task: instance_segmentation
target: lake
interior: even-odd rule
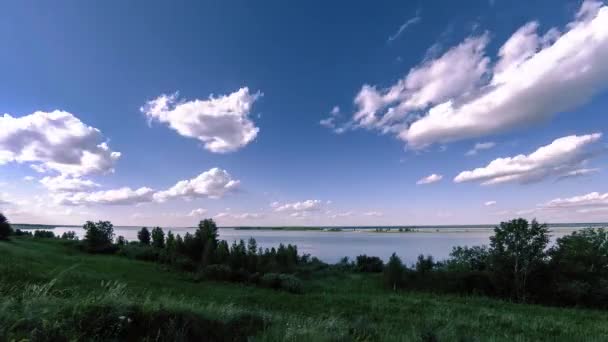
[[[386,261],[393,252],[397,253],[407,265],[414,263],[419,254],[431,255],[437,260],[446,259],[454,246],[469,246],[489,244],[489,239],[492,234],[492,229],[486,228],[471,228],[459,227],[457,228],[423,228],[413,232],[400,233],[396,232],[380,233],[370,230],[363,229],[334,232],[318,230],[299,230],[295,231],[279,230],[243,230],[231,228],[219,228],[220,238],[231,242],[241,239],[247,240],[251,237],[255,238],[259,246],[265,248],[277,247],[280,243],[297,245],[300,253],[307,253],[329,263],[338,262],[342,257],[347,256],[352,260],[358,255],[364,254],[380,257]],[[137,233],[140,227],[115,227],[115,236],[123,236],[130,241],[137,240]],[[559,237],[569,234],[580,227],[559,227],[551,229],[552,242]],[[82,238],[84,231],[81,227],[57,227],[53,230],[57,236],[66,231],[75,231],[78,236]],[[173,233],[183,235],[187,232],[193,233],[196,228],[171,228]]]

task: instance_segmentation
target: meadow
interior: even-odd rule
[[[440,295],[413,291],[393,291],[382,286],[381,274],[330,271],[314,273],[314,277],[303,277],[304,293],[296,294],[234,283],[195,280],[187,273],[175,271],[161,264],[136,260],[114,255],[87,254],[75,248],[75,241],[20,236],[0,243],[0,340],[58,341],[65,340],[127,340],[135,335],[139,340],[159,341],[193,340],[318,341],[542,341],[602,340],[608,333],[607,315],[604,311],[569,308],[558,308],[515,303],[475,296]]]

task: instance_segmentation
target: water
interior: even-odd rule
[[[307,253],[329,263],[338,262],[342,257],[346,256],[353,260],[357,255],[364,254],[381,257],[385,262],[393,252],[397,253],[406,264],[413,264],[419,254],[431,255],[437,260],[446,259],[454,246],[471,246],[489,244],[489,239],[492,234],[492,229],[484,228],[459,228],[429,228],[419,229],[415,232],[399,233],[379,233],[368,230],[346,230],[338,232],[320,231],[245,230],[241,230],[230,228],[219,228],[220,239],[226,240],[230,243],[236,240],[255,238],[259,247],[267,248],[276,247],[281,243],[297,245],[300,253]],[[115,227],[115,236],[123,236],[130,241],[137,241],[137,233],[140,228],[134,227]],[[577,229],[572,227],[558,227],[551,230],[552,241]],[[57,236],[67,231],[74,231],[81,239],[84,234],[83,229],[78,227],[57,227],[53,230]],[[171,228],[173,233],[183,235],[188,232],[193,233],[196,228]]]

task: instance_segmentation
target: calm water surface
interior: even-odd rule
[[[255,238],[259,246],[265,248],[277,247],[280,243],[297,245],[300,253],[308,253],[328,263],[335,263],[345,256],[352,259],[361,254],[378,256],[385,260],[395,251],[406,264],[414,263],[419,254],[432,255],[437,261],[448,257],[450,252],[454,246],[469,246],[489,244],[489,238],[492,234],[492,230],[483,228],[462,228],[422,229],[418,232],[398,233],[380,233],[369,231],[344,231],[338,232],[316,231],[239,230],[231,228],[219,228],[220,238],[226,240],[231,244],[234,240]],[[123,236],[129,241],[137,240],[137,231],[141,228],[131,227],[115,227],[115,236]],[[81,239],[84,233],[82,228],[70,227],[58,227],[53,230],[57,236],[66,231],[75,231]],[[558,228],[551,231],[552,241],[561,236],[571,233],[574,228]],[[187,232],[193,233],[196,228],[171,228],[172,233],[183,235]]]

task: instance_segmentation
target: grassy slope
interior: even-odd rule
[[[608,335],[608,313],[597,311],[552,308],[514,304],[482,298],[467,298],[414,293],[392,293],[381,288],[378,276],[358,274],[335,275],[305,282],[305,295],[296,295],[234,284],[190,282],[184,275],[166,270],[155,264],[130,260],[115,256],[87,255],[76,251],[57,240],[35,240],[23,238],[0,243],[0,301],[8,301],[12,296],[8,289],[13,292],[27,284],[47,284],[55,278],[55,303],[62,301],[69,305],[102,289],[102,281],[112,280],[126,285],[126,291],[123,295],[133,302],[195,311],[202,310],[209,314],[238,310],[261,313],[271,321],[270,328],[257,337],[261,340],[311,340],[350,339],[358,337],[380,340],[421,340],[432,335],[441,340],[599,340]]]

